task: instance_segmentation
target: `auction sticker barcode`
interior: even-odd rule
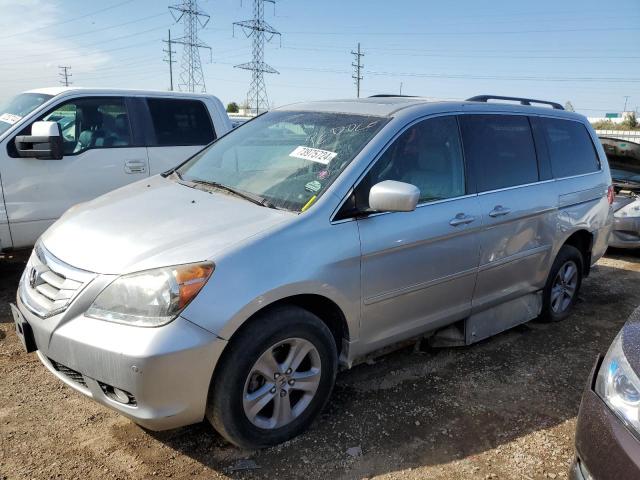
[[[298,146],[294,151],[289,154],[290,157],[292,157],[311,161],[327,165],[331,160],[337,156],[338,153],[304,146]]]

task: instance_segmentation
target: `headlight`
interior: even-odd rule
[[[109,321],[145,327],[156,327],[172,321],[198,293],[212,274],[214,267],[212,263],[197,263],[149,270],[121,276],[114,281],[101,292],[87,311],[86,315],[93,318]]]
[[[640,217],[640,199],[637,199],[632,202],[621,208],[614,213],[614,216],[619,218],[634,217]]]
[[[620,419],[633,430],[640,433],[640,380],[629,364],[623,352],[622,345],[622,330],[614,340],[602,363],[597,377],[595,389],[597,393]]]

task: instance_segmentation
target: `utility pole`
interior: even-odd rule
[[[630,97],[630,96],[626,95],[628,96],[624,96],[625,100],[623,111],[624,112],[628,111],[627,110],[627,104]]]
[[[275,36],[279,37],[281,42],[281,34],[277,30],[264,20],[264,3],[268,2],[273,4],[275,10],[275,0],[253,0],[253,18],[250,20],[241,21],[233,23],[234,35],[236,26],[242,29],[246,37],[252,39],[252,61],[234,66],[237,68],[250,70],[252,74],[251,84],[247,96],[247,104],[251,110],[255,107],[255,114],[259,115],[261,107],[264,111],[269,109],[269,104],[264,77],[264,73],[276,74],[280,73],[269,65],[264,62],[264,48],[265,42],[270,42]]]
[[[358,42],[357,48],[357,52],[351,51],[351,54],[354,55],[354,62],[352,62],[352,65],[355,69],[354,75],[352,77],[355,81],[357,89],[357,98],[360,98],[360,83],[363,78],[361,74],[362,69],[364,66],[361,62],[361,57],[365,56],[361,51],[360,43]]]
[[[168,7],[176,23],[182,22],[184,27],[184,35],[172,41],[173,44],[180,44],[184,46],[183,54],[181,62],[181,69],[180,80],[178,84],[179,90],[183,91],[194,92],[198,90],[206,93],[206,89],[200,56],[200,49],[208,49],[210,54],[210,59],[212,56],[212,48],[200,40],[198,33],[198,29],[204,29],[209,22],[210,16],[199,9],[197,0],[183,0],[181,3]]]
[[[400,84],[399,95],[402,96],[402,94],[403,82],[400,82]]]
[[[168,56],[168,58],[164,58],[163,61],[168,62],[169,67],[170,81],[170,86],[169,90],[173,92],[173,81],[172,64],[176,62],[173,60],[173,56],[176,52],[172,48],[171,32],[169,28],[168,33],[168,40],[163,40],[164,43],[167,43],[167,49],[162,49]]]
[[[59,70],[60,70],[59,75],[61,78],[60,83],[66,87],[68,87],[72,83],[69,79],[72,75],[70,72],[71,67],[69,66],[58,66]]]

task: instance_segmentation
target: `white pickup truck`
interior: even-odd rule
[[[70,207],[127,184],[170,169],[231,129],[232,125],[219,99],[212,95],[155,91],[65,88],[44,88],[19,94],[0,107],[0,251],[30,247],[44,231]]]

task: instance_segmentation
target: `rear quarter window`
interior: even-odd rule
[[[214,129],[206,107],[201,101],[195,100],[148,98],[147,102],[153,125],[155,140],[151,142],[153,146],[173,146],[206,145],[216,138]]]
[[[518,115],[470,115],[461,115],[462,136],[465,154],[475,173],[479,193],[480,192],[537,182],[539,178],[537,159],[531,128],[527,117]]]
[[[600,170],[600,163],[591,138],[585,126],[581,123],[570,120],[547,118],[541,118],[540,123],[548,148],[553,176],[559,178],[595,172]]]

